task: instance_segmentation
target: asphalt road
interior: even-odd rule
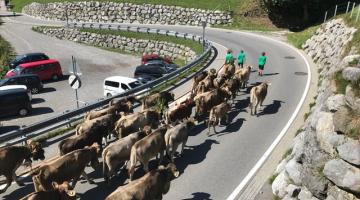
[[[206,33],[207,38],[234,50],[236,55],[240,49],[244,49],[247,55],[247,62],[255,66],[257,58],[262,51],[267,52],[268,60],[263,77],[258,77],[256,73],[251,74],[250,82],[251,86],[264,81],[271,82],[268,95],[258,116],[250,116],[248,108],[249,96],[247,91],[243,91],[237,98],[230,114],[231,123],[227,127],[223,126],[217,128],[218,133],[206,136],[206,127],[202,124],[197,125],[191,132],[184,155],[175,159],[176,164],[181,173],[180,177],[172,182],[169,193],[165,195],[163,199],[220,199],[226,199],[251,169],[264,153],[281,131],[295,110],[304,92],[308,75],[305,62],[295,50],[275,41],[254,34],[232,31],[208,28]],[[118,186],[124,183],[126,176],[121,175],[114,180],[111,186],[106,186],[101,178],[100,170],[95,173],[89,167],[90,176],[95,177],[96,185],[91,185],[85,182],[77,184],[76,189],[81,199],[101,199],[111,192]],[[27,186],[22,188],[14,185],[2,196],[6,199],[15,199],[33,190],[30,179],[28,179]],[[161,26],[169,29],[192,33],[201,33],[201,28],[187,27]],[[137,176],[142,176],[142,170],[137,170]],[[157,162],[152,162],[150,167],[154,168]],[[69,43],[64,41],[64,45]]]

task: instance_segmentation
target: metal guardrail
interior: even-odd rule
[[[112,99],[119,98],[120,99],[133,94],[139,95],[147,93],[153,88],[169,80],[171,80],[179,76],[179,75],[195,66],[203,60],[211,51],[212,45],[209,41],[204,39],[200,36],[186,33],[181,33],[174,31],[163,30],[150,28],[121,25],[84,23],[73,23],[68,25],[69,27],[78,28],[96,28],[100,29],[105,28],[115,30],[138,32],[145,33],[152,33],[189,39],[203,44],[205,48],[204,52],[189,63],[175,71],[172,72],[164,76],[138,87],[127,91],[121,94],[108,98],[99,100],[86,106],[57,115],[41,121],[4,134],[0,135],[0,146],[8,146],[20,143],[30,139],[41,135],[50,131],[78,120],[83,117],[83,114],[94,109],[107,105]]]

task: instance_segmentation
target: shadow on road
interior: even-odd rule
[[[12,189],[16,188],[15,190],[1,197],[6,200],[21,199],[18,197],[22,197],[21,198],[35,191],[34,188],[33,183],[31,177],[28,177],[24,179],[26,180],[21,180],[24,182],[25,186],[19,187],[18,185],[14,184],[13,185],[9,187],[7,191],[11,190]]]
[[[54,112],[55,111],[51,108],[47,107],[36,107],[38,108],[34,108],[31,110],[31,114],[32,116],[35,115],[39,115],[46,114]]]
[[[269,76],[278,75],[280,73],[264,73],[263,76]]]
[[[20,126],[14,125],[3,125],[5,126],[0,126],[0,135],[11,131],[16,130],[20,128]]]
[[[52,87],[45,87],[47,88],[42,88],[44,89],[40,92],[43,93],[47,93],[56,91],[56,89]]]
[[[268,105],[265,105],[265,106],[261,112],[257,114],[259,115],[257,116],[265,115],[276,114],[279,110],[281,106],[282,103],[286,103],[285,102],[277,100],[273,100],[273,103]]]
[[[184,199],[182,200],[212,200],[214,199],[210,198],[211,195],[207,193],[201,192],[195,192],[197,193],[192,193],[193,197]]]
[[[42,98],[33,98],[31,102],[31,104],[37,104],[45,102],[46,101]]]

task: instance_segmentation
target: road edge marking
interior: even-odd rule
[[[267,160],[271,154],[285,135],[294,121],[295,119],[298,115],[304,103],[309,92],[312,75],[311,73],[310,64],[306,58],[301,51],[287,43],[274,39],[269,37],[256,34],[255,33],[239,32],[240,33],[262,38],[265,39],[273,41],[291,48],[292,49],[301,56],[301,58],[305,61],[308,73],[308,76],[306,86],[303,94],[300,101],[295,110],[295,111],[285,126],[281,131],[274,141],[250,171],[235,189],[226,199],[227,200],[235,200],[236,198],[243,190],[248,184],[249,182],[259,170]]]

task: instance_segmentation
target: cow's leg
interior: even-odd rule
[[[226,121],[227,125],[230,123],[229,118],[229,114],[228,113],[224,116],[226,117]]]
[[[144,160],[143,164],[143,168],[146,173],[149,172],[148,162],[150,161],[146,161]]]
[[[80,176],[81,175],[78,176],[73,178],[71,186],[73,188],[75,188],[77,182]]]
[[[164,155],[164,151],[161,151],[160,154],[159,165],[162,163]],[[172,152],[173,154],[176,150],[176,148],[172,150]]]
[[[107,146],[108,145],[107,136],[106,136],[102,138],[104,141],[105,146]]]
[[[32,177],[33,182],[34,186],[35,192],[41,191],[41,189],[38,175],[36,175]]]
[[[135,165],[131,164],[129,169],[128,172],[130,180],[131,182],[133,180],[133,176],[135,168]]]
[[[186,146],[187,139],[185,139],[182,143],[181,151],[181,155],[183,155],[185,144]]]
[[[90,184],[94,184],[95,183],[92,179],[91,180],[85,172],[84,170],[82,173],[83,178],[84,176],[85,178]]]

